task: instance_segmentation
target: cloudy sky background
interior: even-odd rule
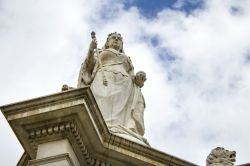
[[[209,0],[205,1],[199,0],[144,0],[93,0],[89,1],[79,0],[0,0],[0,105],[6,104],[58,92],[63,84],[76,86],[80,65],[84,59],[91,39],[90,34],[93,29],[97,33],[98,47],[103,47],[108,33],[116,31],[122,34],[124,41],[124,51],[131,58],[136,71],[142,70],[147,73],[147,78],[143,91],[146,102],[145,119],[146,131],[145,135],[152,147],[200,165],[205,165],[205,160],[211,149],[220,146],[237,151],[236,164],[242,164],[250,162],[249,152],[250,146],[250,28],[250,0]],[[0,165],[15,166],[23,151],[21,146],[2,114],[0,112]]]

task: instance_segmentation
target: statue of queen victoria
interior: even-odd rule
[[[144,72],[140,71],[134,74],[134,69],[131,61],[129,57],[125,55],[123,48],[123,41],[121,35],[115,32],[108,35],[106,43],[102,49],[98,49],[95,34],[94,32],[91,33],[92,39],[85,61],[82,63],[79,75],[78,83],[77,87],[90,86],[105,121],[111,133],[118,135],[139,143],[146,145],[148,145],[147,141],[143,137],[145,129],[143,116],[145,107],[145,102],[141,90],[146,79],[146,75]]]

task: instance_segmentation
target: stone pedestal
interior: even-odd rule
[[[86,87],[58,93],[22,102],[1,106],[0,108],[16,135],[23,147],[25,151],[17,166],[76,166],[94,165],[107,166],[154,166],[193,166],[194,164],[165,153],[156,150],[152,148],[126,139],[114,134],[110,133],[105,123],[91,91],[89,87]]]

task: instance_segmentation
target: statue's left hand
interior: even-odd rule
[[[144,86],[144,82],[146,81],[146,73],[142,71],[140,71],[136,73],[134,80],[135,84],[141,88]]]

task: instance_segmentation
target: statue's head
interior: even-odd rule
[[[110,33],[107,38],[107,40],[104,47],[105,49],[112,48],[122,53],[124,53],[123,48],[123,42],[122,37],[119,33],[115,32],[114,33]]]

